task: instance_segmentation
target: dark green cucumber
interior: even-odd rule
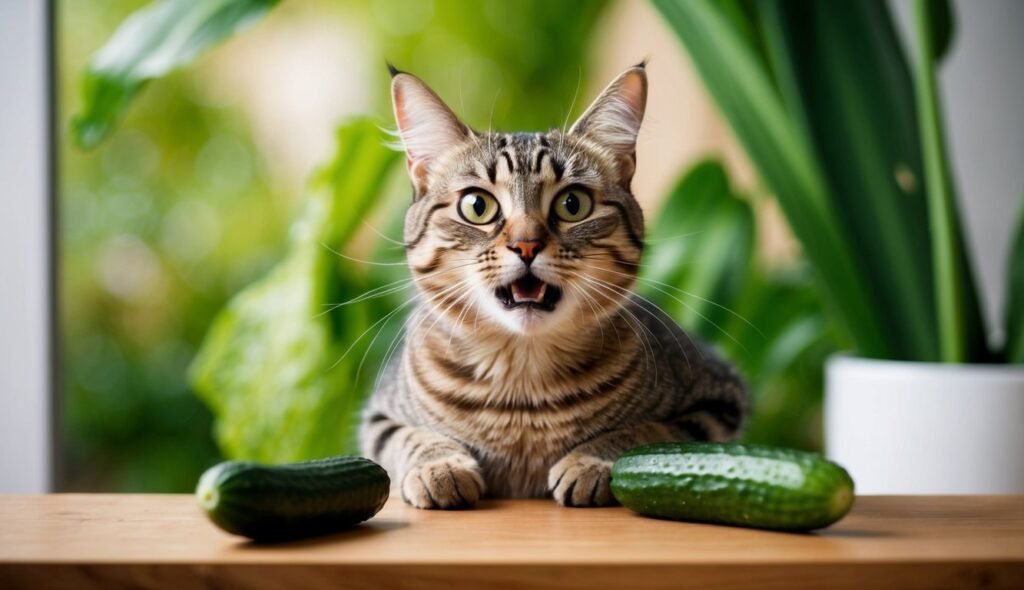
[[[621,504],[641,514],[654,517],[782,530],[810,530],[825,527],[844,517],[854,501],[853,482],[846,470],[816,454],[794,450],[757,445],[694,442],[690,443],[663,443],[639,447],[626,452],[613,464],[611,486],[613,494]]]
[[[351,527],[372,517],[382,508],[389,495],[390,479],[382,467],[365,458],[345,456],[284,465],[265,465],[251,462],[229,461],[213,466],[202,475],[197,486],[196,495],[200,505],[211,521],[227,532],[248,537],[255,540],[281,540],[321,534]]]

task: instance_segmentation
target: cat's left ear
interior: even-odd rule
[[[611,82],[570,129],[570,133],[585,136],[611,152],[624,166],[623,177],[631,177],[635,162],[636,142],[646,106],[647,90],[646,62],[642,62],[624,72]]]

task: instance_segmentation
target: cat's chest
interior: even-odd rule
[[[575,416],[556,416],[544,411],[513,409],[485,409],[470,413],[450,415],[446,421],[457,437],[468,442],[484,453],[509,458],[524,456],[543,458],[564,454],[567,445],[580,438],[580,419]]]
[[[486,454],[510,460],[527,456],[543,461],[562,456],[569,446],[585,437],[589,421],[580,408],[564,401],[574,395],[576,384],[544,374],[535,367],[523,367],[513,372],[492,373],[483,377],[465,374],[458,378],[450,371],[433,364],[426,367],[413,367],[413,383],[416,395],[426,414],[433,418],[436,427]]]

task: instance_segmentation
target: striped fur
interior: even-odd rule
[[[393,82],[396,116],[407,154],[415,196],[407,214],[405,232],[408,261],[421,298],[408,320],[401,352],[388,364],[366,409],[361,430],[362,453],[384,465],[406,501],[421,508],[456,508],[471,505],[482,497],[538,497],[550,495],[566,506],[606,505],[613,501],[608,488],[611,462],[624,450],[645,443],[674,440],[728,440],[742,424],[745,393],[739,376],[703,346],[689,338],[669,317],[631,292],[644,245],[643,213],[628,189],[635,164],[634,150],[646,93],[646,77],[642,64],[619,76],[570,130],[528,134],[480,133],[470,130],[417,78],[398,72]],[[554,310],[504,307],[495,292],[528,272],[562,291]],[[500,214],[490,224],[472,225],[457,214],[459,198],[471,190],[487,191],[500,203]],[[570,224],[552,215],[553,201],[567,189],[583,191],[594,200],[593,210],[587,218]],[[511,248],[525,239],[542,245],[531,264]]]

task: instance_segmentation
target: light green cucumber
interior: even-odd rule
[[[759,445],[693,442],[689,443],[663,443],[634,448],[623,455],[613,464],[611,486],[612,492],[621,504],[641,514],[654,517],[781,530],[810,530],[826,527],[844,517],[854,502],[854,484],[846,470],[816,454],[793,450]]]

